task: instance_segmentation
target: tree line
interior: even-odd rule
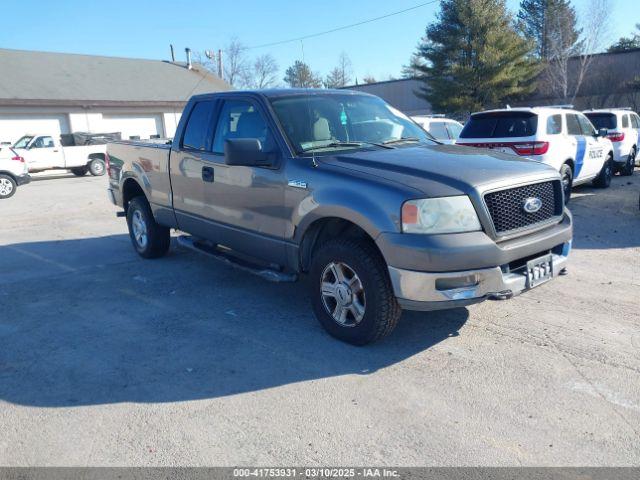
[[[402,74],[406,78],[416,78],[422,83],[416,94],[429,102],[435,111],[460,116],[482,109],[500,106],[528,98],[534,91],[564,103],[572,103],[578,95],[591,66],[594,53],[604,50],[603,40],[608,37],[610,25],[611,0],[589,0],[581,18],[570,0],[521,0],[519,11],[513,16],[506,7],[506,0],[441,0],[439,13],[434,21],[427,25],[425,31]],[[272,55],[264,54],[251,59],[243,45],[235,38],[225,49],[224,78],[236,88],[268,88],[285,84],[290,87],[321,88],[339,88],[354,84],[352,63],[345,52],[340,53],[336,66],[324,77],[302,60],[297,60],[285,70],[284,78],[279,78],[279,66]],[[640,23],[635,34],[620,39],[608,48],[608,52],[618,52],[640,47]],[[204,60],[199,55],[196,59],[215,72],[215,62]],[[629,84],[629,88],[640,89],[640,78]],[[369,76],[362,79],[364,83],[376,82]]]

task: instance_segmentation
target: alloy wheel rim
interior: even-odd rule
[[[132,225],[133,235],[135,240],[139,247],[143,249],[146,248],[148,241],[148,237],[146,224],[139,210],[135,210],[132,216]]]
[[[5,178],[1,178],[3,179],[0,179],[0,195],[5,196],[7,196],[12,193],[13,189],[13,185],[12,182]]]
[[[103,172],[104,168],[101,162],[96,162],[94,165],[94,172],[99,174]]]
[[[323,305],[325,309],[335,322],[344,327],[353,327],[359,324],[363,320],[366,309],[366,299],[363,285],[359,277],[353,269],[344,262],[331,262],[324,269],[321,276],[321,296]]]

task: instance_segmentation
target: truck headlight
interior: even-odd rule
[[[447,197],[412,200],[405,202],[402,207],[402,231],[408,233],[439,234],[478,231],[482,229],[476,212],[468,196]]]

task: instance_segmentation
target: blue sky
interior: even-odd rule
[[[199,50],[223,48],[230,38],[235,36],[246,45],[253,46],[305,35],[379,16],[419,4],[426,0],[324,0],[314,3],[298,0],[239,0],[235,1],[187,0],[112,0],[108,2],[81,0],[2,0],[3,27],[0,31],[0,47],[142,58],[169,59],[169,43],[175,44],[178,59],[184,59],[184,46]],[[343,51],[350,57],[355,75],[360,78],[368,74],[385,81],[390,75],[399,76],[402,66],[407,62],[427,24],[434,20],[439,5],[435,3],[387,19],[304,41],[304,57],[314,70],[324,75],[337,63],[338,54]],[[611,27],[611,42],[623,35],[628,36],[640,20],[637,0],[611,0],[613,7]],[[284,69],[302,56],[301,45],[296,43],[247,51],[248,57],[268,52],[276,58],[283,76]],[[580,13],[589,0],[573,0]],[[507,0],[509,8],[516,10],[520,0]]]

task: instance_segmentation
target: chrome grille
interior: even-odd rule
[[[550,181],[517,187],[485,194],[484,199],[493,222],[496,233],[502,235],[513,231],[535,226],[562,214],[563,208],[562,186],[560,181]],[[530,213],[524,210],[524,202],[530,198],[539,198],[542,202],[542,206],[535,212]]]

